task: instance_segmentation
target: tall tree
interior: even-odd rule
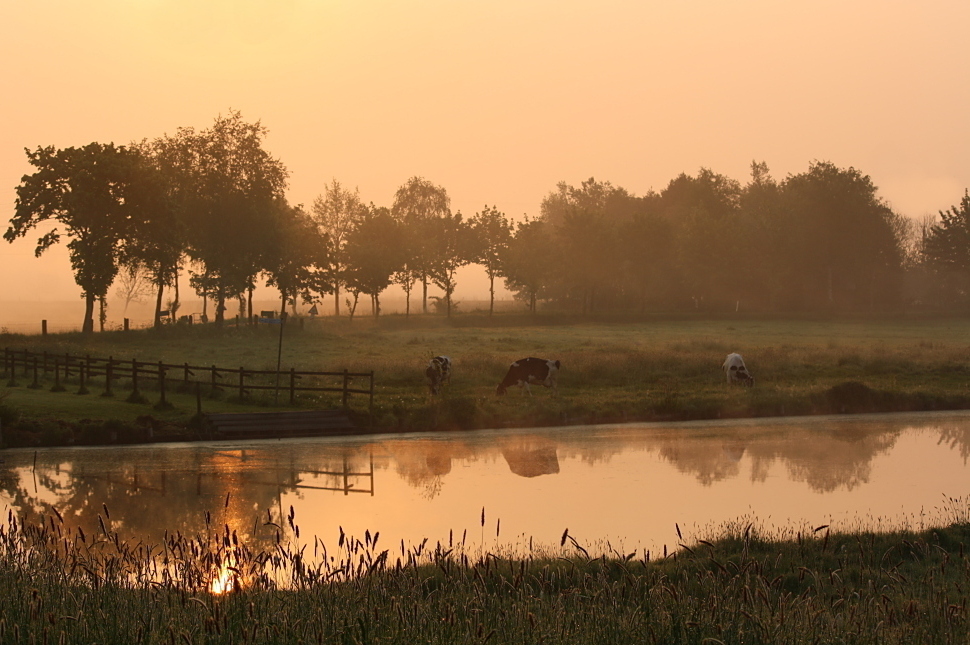
[[[789,177],[782,186],[787,216],[785,241],[788,261],[800,279],[800,290],[806,302],[827,307],[847,307],[874,306],[876,302],[891,303],[899,297],[903,243],[897,236],[900,230],[895,220],[898,216],[879,197],[871,179],[854,168],[842,169],[829,162],[813,162],[807,172]]]
[[[397,190],[392,207],[392,215],[405,226],[406,233],[403,239],[409,244],[409,260],[410,272],[419,276],[422,284],[422,311],[427,314],[427,300],[428,280],[437,251],[432,242],[433,231],[431,222],[435,219],[450,215],[450,200],[445,189],[421,177],[413,177]],[[405,280],[410,277],[405,274],[400,277]],[[410,289],[406,288],[408,296],[408,311]]]
[[[512,239],[513,224],[494,206],[490,207],[486,205],[484,209],[478,213],[469,220],[472,230],[473,250],[473,260],[483,267],[489,280],[490,303],[489,316],[493,315],[494,311],[495,291],[495,279],[501,275],[501,258]]]
[[[434,284],[443,290],[446,304],[446,316],[451,318],[453,296],[456,286],[456,273],[458,268],[470,263],[474,258],[474,250],[471,226],[463,218],[460,212],[453,214],[448,214],[431,221],[432,239],[437,250],[428,272],[429,277]]]
[[[552,237],[547,230],[551,226],[541,219],[527,219],[517,224],[515,234],[503,253],[502,263],[506,286],[515,293],[517,298],[526,302],[530,312],[535,313],[538,299],[548,284],[550,273],[553,269],[552,259],[554,258]]]
[[[246,123],[238,111],[230,111],[229,116],[218,116],[210,129],[199,133],[188,132],[189,172],[181,178],[191,186],[187,193],[188,211],[193,223],[190,232],[188,253],[200,268],[192,276],[192,284],[201,293],[210,295],[215,299],[217,324],[223,323],[226,300],[249,291],[254,285],[273,222],[277,202],[283,198],[288,173],[282,163],[263,149],[263,141],[268,131],[260,122]]]
[[[967,301],[966,293],[970,292],[970,192],[966,191],[959,204],[939,213],[939,222],[930,225],[922,244],[922,252],[927,264],[936,274],[940,286],[949,299]]]
[[[664,215],[675,227],[677,238],[677,265],[684,281],[683,286],[695,303],[709,302],[714,298],[723,298],[726,293],[731,302],[737,298],[739,286],[739,258],[744,257],[739,215],[741,188],[737,181],[703,168],[694,176],[681,174],[670,182],[660,195]]]
[[[265,242],[265,252],[261,262],[268,286],[276,287],[280,291],[281,303],[281,312],[286,310],[286,303],[302,298],[304,303],[310,303],[322,285],[329,289],[331,278],[329,270],[332,264],[328,254],[329,245],[325,235],[318,228],[316,222],[299,207],[292,207],[281,200],[276,203],[274,214],[275,223],[270,230],[270,237]]]
[[[657,213],[648,211],[633,216],[631,220],[620,226],[618,238],[618,256],[622,261],[618,264],[623,267],[622,276],[626,284],[637,300],[641,311],[646,310],[648,303],[658,304],[667,301],[677,291],[681,284],[679,273],[675,260],[675,237],[673,224]]]
[[[595,309],[600,295],[614,286],[616,274],[614,264],[605,259],[617,257],[617,232],[620,225],[629,221],[638,208],[639,201],[624,189],[590,178],[577,188],[562,182],[541,203],[541,217],[548,224],[562,250],[561,254],[552,259],[556,264],[556,284],[546,285],[558,292],[560,298],[579,298],[584,313]]]
[[[324,193],[315,199],[312,209],[313,218],[320,230],[325,233],[328,246],[327,250],[330,261],[329,273],[333,276],[332,292],[335,296],[335,315],[340,316],[340,290],[344,277],[346,261],[345,249],[349,233],[353,230],[365,215],[366,207],[362,204],[357,189],[351,191],[343,186],[334,178],[331,184],[325,187]]]
[[[392,277],[401,267],[405,260],[404,250],[400,244],[400,223],[393,218],[387,208],[371,206],[353,229],[347,233],[346,257],[348,285],[356,293],[365,293],[371,295],[374,306],[373,311],[375,316],[380,315],[380,295],[392,282]]]
[[[132,174],[138,155],[123,146],[117,147],[112,144],[91,143],[81,148],[56,149],[52,146],[26,152],[29,163],[36,168],[34,174],[24,176],[16,191],[15,213],[4,236],[10,243],[46,221],[57,222],[38,241],[35,251],[37,257],[60,240],[62,233],[70,239],[67,245],[77,284],[81,287],[86,306],[82,330],[87,334],[94,331],[94,304],[105,296],[118,271],[118,260],[130,230],[131,208],[128,204]]]
[[[179,174],[185,158],[184,142],[177,137],[166,136],[151,142],[145,141],[132,146],[139,154],[138,173],[130,203],[138,214],[123,260],[127,267],[147,273],[155,289],[154,326],[158,328],[161,324],[164,291],[166,287],[175,287],[176,294],[171,306],[170,316],[175,319],[179,305],[177,287],[180,266],[186,251],[187,237],[186,206]]]

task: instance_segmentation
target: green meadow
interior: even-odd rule
[[[361,413],[360,422],[385,431],[413,431],[837,413],[970,408],[970,321],[962,319],[875,318],[797,320],[733,318],[594,319],[503,314],[492,318],[470,314],[452,318],[418,316],[347,320],[319,319],[286,326],[281,342],[279,327],[168,327],[156,330],[39,336],[1,335],[0,347],[193,365],[275,370],[278,362],[283,370],[375,372],[376,391],[372,416],[363,397],[350,401],[350,407]],[[0,390],[3,406],[25,419],[100,419],[128,423],[147,414],[171,424],[185,424],[196,413],[197,401],[192,393],[170,394],[171,410],[154,409],[158,396],[149,389],[142,404],[127,403],[123,392],[111,398],[99,397],[97,382],[90,384],[91,395],[76,395],[76,384],[59,393],[25,387],[29,380],[20,376]],[[558,394],[534,385],[532,397],[516,387],[500,398],[494,390],[512,361],[529,356],[561,360]],[[202,412],[249,411],[291,406],[287,400],[279,405],[269,393],[240,400],[229,392],[203,392]],[[452,380],[438,397],[430,397],[423,372],[429,357],[445,353],[455,362]],[[727,353],[740,352],[757,381],[753,388],[727,386],[721,365]],[[295,408],[336,407],[340,402],[335,397],[299,396]]]

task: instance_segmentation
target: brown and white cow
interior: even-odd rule
[[[726,358],[721,368],[725,371],[728,384],[738,384],[750,386],[754,386],[754,378],[747,369],[741,355],[737,353],[730,353]]]
[[[432,395],[436,395],[440,393],[441,386],[446,382],[450,382],[452,367],[451,359],[447,356],[435,356],[430,360],[426,369],[425,374],[429,381],[429,387]]]
[[[530,384],[540,383],[544,386],[553,388],[554,392],[557,392],[557,378],[561,367],[560,360],[550,360],[528,357],[512,363],[506,375],[497,388],[496,395],[504,395],[507,388],[516,385],[524,387],[531,397]]]

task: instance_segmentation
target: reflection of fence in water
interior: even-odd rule
[[[345,456],[342,461],[342,468],[338,470],[319,470],[297,469],[292,464],[283,477],[278,476],[284,472],[282,468],[273,469],[278,475],[275,481],[264,479],[262,474],[253,469],[224,471],[174,470],[160,470],[151,469],[146,473],[135,466],[131,470],[111,471],[88,473],[82,470],[72,471],[71,476],[94,481],[103,481],[107,484],[121,486],[132,492],[150,492],[159,493],[164,497],[169,491],[169,478],[195,474],[195,495],[201,497],[222,497],[226,491],[224,486],[206,486],[206,480],[219,483],[230,475],[242,477],[244,486],[262,486],[276,488],[278,494],[285,490],[305,489],[341,492],[345,495],[352,493],[364,493],[375,496],[373,454],[369,454],[367,471],[355,471]],[[300,483],[307,475],[327,477],[336,485],[313,485]],[[246,451],[242,450],[237,453],[216,450],[213,455],[235,458],[243,462],[247,461]],[[368,487],[358,486],[362,478]]]

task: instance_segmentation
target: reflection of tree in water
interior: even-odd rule
[[[793,481],[803,481],[818,492],[830,492],[839,488],[850,490],[869,480],[872,459],[892,447],[902,431],[902,425],[896,424],[851,421],[835,425],[807,424],[803,426],[786,425],[781,433],[767,433],[747,427],[722,429],[716,440],[708,436],[691,436],[688,429],[678,436],[658,437],[660,455],[682,472],[694,475],[704,486],[740,475],[740,460],[746,455],[751,462],[751,481],[765,481],[773,464],[781,460],[786,466]]]
[[[940,436],[938,443],[948,445],[951,449],[958,450],[965,465],[970,457],[970,424],[948,424],[933,428],[939,432]]]
[[[659,448],[660,455],[671,463],[681,472],[696,475],[699,482],[706,486],[723,479],[736,477],[739,473],[739,462],[745,451],[745,445],[740,439],[731,439],[721,442],[716,442],[689,437],[663,439]]]
[[[48,455],[54,462],[39,462],[34,474],[29,464],[21,469],[24,476],[2,478],[3,491],[19,514],[29,520],[31,516],[48,515],[55,508],[69,527],[79,526],[87,532],[96,531],[101,519],[123,538],[133,537],[154,544],[160,544],[166,533],[190,536],[204,534],[207,528],[220,533],[226,524],[252,548],[272,549],[277,529],[264,530],[262,525],[269,520],[284,527],[278,502],[280,493],[297,482],[296,473],[283,468],[268,467],[257,451],[233,450],[201,450],[183,451],[163,449],[123,454],[120,448],[118,460],[91,463],[80,455],[75,460],[69,451]],[[35,473],[37,481],[36,493],[33,481]]]
[[[465,442],[425,439],[402,441],[388,441],[382,443],[382,448],[395,459],[397,472],[408,484],[422,490],[422,496],[432,499],[440,493],[443,484],[442,477],[451,472],[453,459],[472,457],[472,451]]]
[[[587,464],[591,466],[608,463],[612,458],[631,447],[631,442],[624,442],[621,437],[618,442],[618,430],[610,428],[598,428],[594,426],[584,433],[580,441],[572,442],[568,439],[562,440],[557,440],[559,458],[563,460],[572,459],[579,459],[581,463]]]
[[[831,492],[840,488],[851,491],[858,486],[869,481],[872,461],[874,457],[891,449],[902,432],[902,428],[882,426],[861,428],[856,424],[838,425],[834,430],[804,431],[792,437],[776,454],[786,462],[791,478],[795,481],[804,481],[814,490],[820,492]]]
[[[121,533],[158,544],[166,531],[191,536],[204,532],[206,512],[211,514],[213,530],[227,523],[255,547],[274,545],[275,527],[265,535],[261,527],[251,536],[268,518],[286,528],[279,499],[283,493],[301,496],[304,488],[334,490],[336,495],[349,492],[374,493],[374,468],[394,467],[400,477],[430,499],[438,495],[457,458],[465,462],[494,459],[519,477],[557,473],[564,459],[607,467],[612,456],[631,451],[655,452],[682,472],[706,485],[739,475],[744,464],[750,464],[752,481],[765,481],[776,464],[783,464],[794,481],[803,481],[815,491],[851,490],[869,480],[872,458],[889,450],[908,427],[939,434],[939,443],[959,452],[965,464],[970,456],[970,421],[945,419],[921,425],[909,418],[898,421],[847,420],[838,422],[806,420],[706,428],[595,428],[559,433],[498,434],[486,437],[471,435],[385,441],[305,442],[242,449],[206,444],[191,447],[127,448],[40,451],[36,472],[32,472],[32,453],[6,452],[0,468],[0,493],[20,515],[49,514],[52,506],[70,523],[90,532],[108,505],[111,526]]]

